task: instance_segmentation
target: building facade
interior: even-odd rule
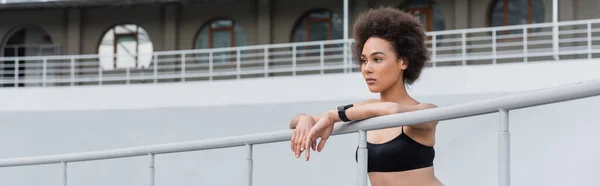
[[[156,2],[120,5],[118,2],[113,5],[96,4],[92,5],[81,5],[14,7],[0,5],[0,34],[2,38],[0,56],[69,55],[94,54],[106,52],[135,52],[128,50],[134,49],[139,52],[198,49],[324,40],[342,39],[343,25],[343,1],[323,1],[317,0],[295,1],[260,0],[231,0],[229,1],[177,1],[165,3]],[[521,1],[505,0],[446,0],[442,1],[426,0],[350,0],[350,28],[354,19],[360,12],[370,8],[385,6],[396,7],[419,16],[427,31],[436,31],[547,22],[552,22],[552,0],[525,0]],[[600,5],[597,1],[588,0],[559,1],[559,21],[565,21],[598,18],[595,11]],[[118,47],[122,42],[123,50]]]

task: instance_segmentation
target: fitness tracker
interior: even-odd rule
[[[353,104],[348,104],[350,105],[338,106],[337,108],[338,112],[338,116],[342,121],[347,122],[352,121],[350,120],[346,117],[345,111],[350,108],[353,107]]]

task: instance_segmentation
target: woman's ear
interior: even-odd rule
[[[406,58],[399,58],[398,61],[400,65],[399,64],[400,70],[406,70],[408,67],[408,60],[407,62]]]

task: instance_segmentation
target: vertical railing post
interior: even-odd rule
[[[464,30],[462,33],[462,60],[463,66],[466,66],[466,47],[467,49],[466,44],[466,33]]]
[[[435,67],[436,67],[437,50],[437,36],[438,35],[434,34],[432,36],[432,66]]]
[[[494,28],[492,28],[492,59],[494,66],[497,62],[497,43],[496,45],[497,39],[497,30]]]
[[[240,57],[241,53],[241,50],[238,48],[236,52],[236,64],[237,78],[238,80],[241,79],[241,55]]]
[[[349,71],[348,68],[349,64],[348,55],[347,56],[348,52],[349,45],[347,41],[348,41],[349,36],[349,29],[350,29],[348,25],[349,23],[349,0],[344,0],[343,3],[344,12],[343,19],[343,27],[344,25],[343,33],[343,58],[344,66],[343,64],[344,69],[344,73],[346,73]]]
[[[101,85],[102,85],[103,79],[103,70],[101,65],[99,63],[98,68],[98,76],[99,74],[98,79],[98,84]]]
[[[292,74],[294,76],[296,75],[296,71],[297,61],[296,62],[297,48],[295,44],[292,47]]]
[[[18,87],[19,81],[19,59],[20,58],[16,57],[14,63],[14,86],[15,88]]]
[[[268,53],[268,47],[269,46],[265,45],[264,50],[264,73],[265,71],[264,77],[267,78],[268,76],[268,72],[269,74],[268,69],[269,71],[268,66],[269,63],[268,60],[269,51]]]
[[[498,148],[498,186],[510,186],[510,143],[509,120],[509,111],[504,109],[499,109],[499,138],[498,143],[499,141]]]
[[[320,71],[321,76],[323,73],[324,75],[324,67],[325,69],[324,62],[324,44],[322,41],[320,44]]]
[[[523,48],[524,62],[527,63],[528,57],[528,30],[526,26],[523,29]]]
[[[153,58],[154,62],[153,70],[154,70],[153,74],[154,78],[154,83],[157,83],[158,77],[158,58],[157,54],[154,54]]]
[[[130,84],[130,69],[128,66],[126,69],[126,84]]]
[[[553,52],[555,60],[559,60],[559,36],[558,17],[558,5],[557,1],[559,0],[553,0],[552,10],[553,20]]]
[[[246,176],[247,186],[252,186],[253,182],[253,145],[251,144],[247,144],[246,147],[247,151],[247,155],[246,160],[247,160],[246,171]]]
[[[209,51],[209,80],[212,81],[213,79],[213,52],[211,51]]]
[[[62,167],[63,172],[62,177],[63,175],[62,183],[63,181],[63,186],[67,186],[67,164],[66,162],[62,162],[63,168]]]
[[[186,63],[185,59],[186,61],[185,56],[185,52],[182,52],[181,55],[181,82],[185,82],[185,71],[186,69],[185,65]]]
[[[357,170],[358,176],[358,181],[357,185],[360,186],[367,186],[368,179],[367,178],[367,170],[368,164],[367,160],[368,156],[367,149],[368,151],[367,146],[366,131],[362,130],[357,131],[359,135],[358,156],[357,160],[358,162],[358,172]]]
[[[150,173],[150,181],[149,185],[152,186],[156,185],[155,184],[155,157],[154,159],[155,155],[153,154],[149,154],[150,160],[150,167],[149,165]]]
[[[43,77],[42,82],[42,86],[45,87],[46,87],[47,83],[47,58],[45,57],[43,58],[43,62],[42,66],[43,64],[42,75]]]
[[[587,46],[588,52],[588,59],[591,59],[592,57],[592,34],[591,30],[592,30],[591,26],[591,22],[588,22],[587,25],[587,42],[588,48]]]
[[[71,57],[71,86],[74,86],[75,78],[75,58],[73,57]]]
[[[347,53],[348,46],[347,41],[346,43],[344,39],[343,46],[343,72],[346,73],[348,72],[348,51]]]

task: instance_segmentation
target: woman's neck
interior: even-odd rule
[[[416,100],[415,100],[408,94],[403,82],[399,82],[399,83],[380,93],[380,100],[383,102],[394,102],[404,104],[416,104]]]

